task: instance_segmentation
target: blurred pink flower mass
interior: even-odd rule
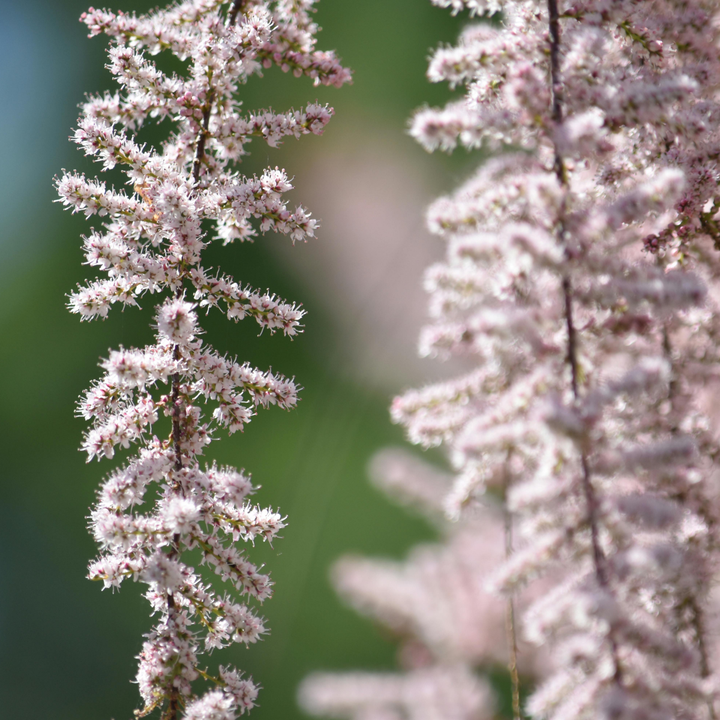
[[[465,96],[441,109],[423,108],[414,117],[410,133],[427,149],[481,148],[492,156],[454,193],[435,202],[427,213],[428,228],[445,242],[446,257],[426,270],[425,285],[430,295],[430,324],[421,332],[421,353],[440,358],[465,358],[471,369],[456,378],[408,392],[393,402],[392,416],[417,444],[444,447],[455,475],[448,488],[429,489],[426,471],[415,468],[417,494],[458,522],[439,549],[420,548],[404,563],[344,559],[335,573],[339,590],[357,608],[412,639],[424,650],[402,655],[431,665],[460,662],[464,673],[509,656],[513,715],[540,718],[716,718],[716,668],[711,665],[710,591],[718,568],[717,427],[705,413],[708,387],[718,368],[718,168],[718,8],[710,2],[453,2],[434,0],[436,5],[495,17],[467,25],[456,47],[439,49],[430,60],[428,79],[465,87]],[[422,716],[402,705],[400,683],[411,683],[412,669],[385,695],[363,676],[309,678],[300,693],[307,708],[316,714],[361,717],[369,704],[356,689],[366,683],[380,710],[394,715]],[[486,700],[463,704],[459,715],[470,719],[493,713]],[[534,670],[531,695],[522,709],[519,667]],[[536,651],[545,659],[532,668]]]

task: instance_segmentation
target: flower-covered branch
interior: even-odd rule
[[[456,518],[491,493],[504,496],[514,531],[513,553],[487,580],[509,595],[541,578],[555,586],[523,613],[520,631],[550,652],[549,676],[531,696],[524,711],[537,718],[715,717],[716,696],[708,624],[709,591],[717,568],[716,431],[702,406],[717,374],[718,353],[716,201],[720,179],[717,91],[720,80],[716,7],[709,2],[451,2],[436,0],[435,4],[480,15],[500,12],[494,21],[467,26],[457,47],[440,49],[430,61],[429,79],[467,87],[465,98],[442,109],[421,109],[410,131],[428,150],[482,147],[495,153],[453,196],[436,201],[428,213],[429,228],[447,241],[447,259],[427,271],[432,323],[421,336],[421,352],[430,356],[468,358],[470,370],[458,379],[407,393],[393,403],[393,419],[405,424],[413,441],[446,447],[458,476],[445,507]]]
[[[82,16],[92,35],[104,33],[113,39],[109,67],[121,91],[96,97],[86,102],[73,140],[107,170],[118,167],[127,175],[129,190],[117,191],[77,173],[67,173],[56,182],[63,205],[102,222],[85,240],[86,262],[108,274],[71,294],[69,308],[83,319],[106,318],[112,304],[137,305],[146,294],[164,294],[155,311],[157,342],[143,349],[115,349],[102,364],[106,374],[83,396],[78,412],[93,423],[82,446],[89,458],[113,457],[118,449],[140,444],[140,451],[106,479],[91,515],[91,526],[102,553],[90,566],[89,577],[117,587],[129,576],[148,584],[147,597],[158,620],[143,644],[137,680],[144,703],[138,717],[159,709],[164,720],[230,720],[254,705],[258,687],[235,670],[221,667],[216,677],[199,668],[198,653],[235,642],[254,643],[265,631],[263,620],[241,598],[262,601],[271,595],[272,583],[233,543],[261,539],[271,543],[286,524],[282,514],[251,504],[251,478],[231,468],[201,467],[199,459],[217,427],[240,431],[260,407],[275,405],[290,410],[298,401],[295,381],[220,355],[200,339],[197,309],[219,308],[233,321],[251,316],[263,327],[292,337],[302,330],[303,309],[202,266],[202,252],[213,239],[227,243],[270,231],[289,235],[293,241],[313,237],[317,223],[303,206],[291,210],[284,195],[293,188],[284,170],[269,168],[259,177],[245,177],[232,168],[254,137],[275,147],[286,137],[321,133],[333,110],[313,103],[301,111],[241,114],[237,92],[248,77],[273,64],[326,85],[340,86],[351,77],[332,54],[315,50],[312,0],[300,2],[236,0],[228,7],[216,0],[191,0],[141,17],[91,9]],[[175,127],[160,149],[146,148],[134,136],[147,121],[169,119]],[[183,559],[188,550],[200,551],[201,564],[208,566],[232,591],[221,594]],[[151,58],[164,49],[189,62],[187,76],[166,75]],[[157,437],[155,427],[162,416],[170,418],[170,435]],[[192,684],[201,677],[215,686],[200,696]],[[202,221],[213,221],[215,238],[206,235]],[[146,503],[154,506],[144,514],[137,510]]]

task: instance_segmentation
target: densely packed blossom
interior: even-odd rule
[[[115,456],[116,450],[138,443],[140,451],[111,473],[103,485],[91,515],[91,529],[102,549],[88,576],[116,588],[127,578],[144,581],[156,621],[141,650],[137,681],[144,704],[139,717],[159,708],[165,720],[183,716],[193,720],[231,720],[254,705],[258,686],[233,669],[221,667],[215,676],[198,661],[198,653],[238,642],[253,643],[266,631],[263,621],[248,601],[263,601],[272,594],[272,582],[234,543],[273,540],[286,524],[281,513],[253,505],[251,477],[230,467],[201,467],[199,459],[217,427],[240,431],[259,408],[274,405],[290,410],[298,401],[295,381],[219,354],[203,340],[197,312],[217,307],[235,322],[251,316],[262,328],[292,336],[301,331],[304,310],[267,292],[260,292],[202,264],[202,252],[212,240],[227,243],[270,231],[287,235],[294,241],[312,237],[318,224],[303,206],[292,208],[284,196],[293,187],[284,170],[270,167],[259,176],[245,177],[234,169],[254,137],[276,147],[285,137],[321,134],[333,111],[316,103],[284,113],[243,111],[237,93],[248,77],[274,65],[320,84],[340,86],[350,78],[333,53],[315,50],[314,0],[235,0],[229,5],[219,0],[188,0],[145,17],[92,9],[82,16],[92,36],[103,32],[112,39],[108,66],[121,90],[91,98],[84,104],[74,140],[106,170],[123,169],[128,188],[118,189],[79,173],[67,173],[56,182],[63,205],[99,223],[84,240],[87,263],[107,273],[71,294],[69,307],[84,319],[105,318],[113,304],[138,305],[147,294],[158,294],[155,317],[156,344],[140,349],[119,347],[102,363],[105,375],[83,396],[78,412],[93,423],[82,445],[89,459]],[[136,137],[144,124],[169,120],[170,134],[160,148],[146,147]],[[163,50],[188,63],[186,75],[164,74],[152,59]],[[212,587],[203,573],[186,564],[190,552],[228,587],[226,593]],[[194,682],[202,677],[213,688],[200,696]],[[169,434],[155,431],[164,416]]]
[[[514,529],[513,552],[491,575],[491,586],[510,595],[542,578],[551,585],[523,613],[517,631],[547,650],[551,672],[529,698],[525,711],[534,718],[641,718],[716,718],[717,668],[711,665],[708,601],[718,550],[717,432],[710,406],[718,359],[718,230],[720,37],[716,3],[663,0],[523,0],[494,3],[434,0],[434,4],[479,15],[501,11],[493,20],[468,25],[456,47],[440,48],[431,59],[428,79],[466,88],[463,98],[441,109],[423,109],[416,114],[410,131],[426,149],[482,148],[492,156],[452,195],[439,200],[428,210],[428,227],[447,242],[447,258],[426,272],[432,322],[421,334],[421,352],[427,356],[467,358],[469,370],[461,377],[407,393],[394,402],[392,412],[416,443],[445,446],[457,475],[445,510],[457,518],[488,496],[502,495]]]

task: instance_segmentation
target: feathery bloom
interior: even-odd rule
[[[85,103],[73,140],[105,170],[123,169],[128,187],[119,190],[79,173],[66,173],[55,182],[63,205],[98,222],[83,242],[87,263],[106,274],[71,294],[68,307],[84,320],[107,317],[113,304],[138,305],[148,295],[158,294],[155,313],[156,343],[148,347],[112,350],[102,364],[105,374],[81,399],[78,413],[93,423],[82,445],[89,459],[114,456],[118,449],[139,445],[139,452],[111,473],[101,488],[89,522],[102,551],[89,568],[89,577],[116,588],[127,578],[143,581],[156,622],[142,646],[137,681],[144,704],[138,717],[159,709],[167,720],[183,716],[193,720],[232,720],[255,705],[257,686],[233,669],[220,667],[216,676],[200,670],[199,653],[238,642],[255,643],[265,632],[264,622],[251,605],[272,595],[272,582],[234,543],[274,540],[286,524],[281,513],[253,505],[249,499],[254,489],[249,476],[232,468],[202,467],[199,460],[217,427],[240,431],[260,407],[293,408],[299,391],[295,381],[219,354],[202,339],[198,311],[217,308],[235,322],[250,316],[264,329],[292,337],[302,330],[303,309],[268,293],[260,292],[202,264],[202,253],[212,241],[239,242],[270,231],[288,235],[293,242],[313,237],[318,223],[302,205],[293,209],[286,198],[293,185],[284,170],[268,167],[260,176],[246,177],[234,169],[255,137],[273,148],[289,137],[322,133],[333,109],[314,103],[290,112],[242,112],[238,92],[247,79],[273,64],[320,84],[340,86],[351,79],[333,53],[316,50],[313,1],[188,0],[144,16],[91,9],[81,17],[92,36],[103,33],[111,38],[108,66],[120,90],[91,98]],[[171,121],[168,139],[157,149],[138,143],[137,133],[147,122]],[[152,57],[165,50],[188,65],[184,76],[160,71]],[[189,566],[184,556],[189,550],[229,588],[224,594],[209,584],[204,573]],[[170,436],[157,437],[155,427],[162,416],[170,418]],[[199,697],[193,684],[201,675],[212,688]]]
[[[465,97],[441,109],[424,108],[415,115],[410,132],[426,149],[483,148],[492,155],[454,194],[436,201],[428,211],[428,226],[447,243],[446,259],[427,271],[431,323],[421,334],[421,352],[429,356],[467,358],[471,368],[464,376],[408,393],[393,402],[392,414],[416,443],[445,446],[457,478],[445,501],[448,514],[460,518],[485,492],[502,494],[514,528],[513,553],[496,568],[492,585],[509,595],[541,578],[556,585],[523,613],[521,628],[528,638],[551,649],[552,673],[528,700],[527,711],[534,718],[715,717],[715,685],[708,647],[707,610],[711,576],[717,571],[716,447],[718,434],[704,411],[703,397],[718,361],[717,269],[718,225],[718,94],[720,71],[717,9],[712,2],[515,1],[499,4],[434,0],[434,4],[479,15],[501,12],[496,23],[480,22],[465,29],[456,48],[441,48],[430,61],[429,79],[466,87]]]

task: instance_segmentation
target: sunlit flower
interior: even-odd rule
[[[221,667],[217,677],[201,672],[215,687],[198,698],[190,684],[199,677],[200,649],[220,648],[236,642],[255,643],[266,630],[262,619],[243,600],[261,602],[272,594],[272,582],[233,542],[276,539],[286,523],[281,513],[251,505],[246,498],[254,491],[249,477],[230,468],[200,467],[199,458],[218,425],[232,432],[243,429],[259,407],[293,408],[298,399],[295,381],[220,355],[202,340],[197,310],[219,308],[234,322],[252,316],[262,328],[293,336],[302,330],[303,310],[266,292],[260,293],[202,265],[202,253],[211,241],[245,240],[269,231],[289,235],[293,242],[313,237],[318,224],[304,207],[290,208],[285,196],[293,187],[284,169],[268,168],[258,177],[241,176],[234,168],[254,137],[274,148],[286,138],[322,132],[333,110],[313,102],[300,111],[241,113],[237,91],[247,79],[272,63],[321,84],[340,86],[351,78],[333,54],[316,50],[312,2],[189,0],[144,16],[91,9],[81,17],[92,35],[103,33],[112,38],[108,66],[121,89],[86,101],[73,140],[106,169],[121,168],[129,182],[123,191],[78,173],[67,173],[56,182],[62,204],[101,223],[83,241],[87,263],[108,274],[71,294],[69,308],[83,319],[106,318],[113,304],[137,305],[151,294],[160,294],[155,313],[156,343],[148,347],[112,350],[102,364],[105,374],[82,398],[78,413],[93,423],[82,445],[89,458],[113,457],[117,450],[139,444],[139,452],[107,477],[90,518],[91,529],[102,550],[90,567],[89,577],[116,588],[128,577],[148,584],[146,596],[158,618],[142,647],[137,682],[145,705],[140,716],[159,708],[166,720],[176,720],[181,710],[191,720],[232,720],[255,705],[257,687],[234,670]],[[144,124],[168,119],[173,131],[157,149],[138,144],[135,134]],[[151,58],[164,50],[189,63],[186,75],[164,74]],[[186,563],[188,551],[235,592],[223,595]],[[156,423],[164,415],[171,419],[171,434],[162,441],[154,435]]]

